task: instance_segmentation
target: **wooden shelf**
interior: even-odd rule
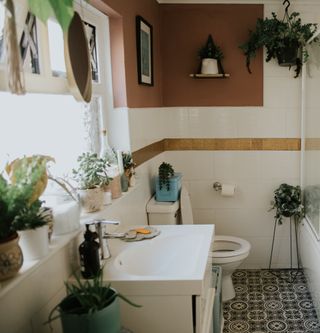
[[[190,77],[199,79],[203,78],[207,79],[208,78],[229,78],[230,76],[230,74],[189,74]]]

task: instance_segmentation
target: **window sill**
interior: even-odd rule
[[[83,225],[92,220],[105,218],[108,213],[112,209],[120,204],[126,197],[130,195],[138,188],[139,188],[139,184],[137,180],[135,186],[129,188],[127,192],[122,192],[122,196],[116,199],[113,199],[111,204],[109,205],[105,205],[100,211],[89,213],[82,213],[81,216],[80,220],[80,224]]]
[[[34,272],[37,268],[45,263],[61,249],[66,246],[69,242],[78,236],[82,230],[80,229],[76,231],[65,235],[57,236],[52,236],[49,246],[49,254],[42,258],[38,260],[26,261],[23,262],[23,265],[17,274],[13,278],[0,282],[0,298],[4,296],[8,292],[20,283]]]
[[[69,244],[70,241],[74,239],[78,236],[84,231],[80,228],[76,231],[68,234],[57,236],[52,236],[49,246],[49,254],[43,258],[38,260],[28,261],[24,261],[23,265],[17,274],[17,275],[10,279],[0,282],[0,299],[7,293],[14,288],[20,283],[34,272],[37,268],[45,263],[60,250],[64,247]],[[97,212],[91,213],[82,213],[80,219],[80,224],[84,225],[87,221],[100,218],[105,218],[106,214],[114,207],[119,205],[123,199],[132,194],[139,186],[138,182],[134,187],[129,188],[128,192],[123,192],[121,197],[113,200],[111,204],[106,206],[101,210]]]

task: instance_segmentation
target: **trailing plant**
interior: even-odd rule
[[[158,172],[159,178],[159,183],[160,191],[164,186],[169,192],[170,190],[170,179],[173,175],[174,177],[174,170],[171,164],[164,162],[159,166]]]
[[[33,226],[31,217],[35,217],[34,226],[42,223],[37,216],[42,202],[38,199],[46,188],[47,182],[47,177],[46,166],[49,161],[54,161],[51,157],[39,155],[17,159],[6,166],[6,170],[9,176],[9,180],[0,173],[0,241],[5,239],[13,235],[18,230]]]
[[[79,156],[77,160],[79,164],[77,169],[73,169],[72,171],[74,179],[77,181],[80,189],[91,189],[108,185],[111,178],[108,177],[106,169],[107,162],[104,158],[100,158],[96,153],[91,153],[87,152]]]
[[[82,280],[80,276],[75,274],[74,277],[74,281],[69,282],[65,282],[65,284],[67,295],[60,303],[56,305],[50,313],[47,324],[60,317],[62,312],[68,314],[92,314],[108,306],[118,297],[134,307],[142,307],[132,302],[124,296],[113,289],[112,289],[110,284],[106,285],[103,281],[103,269],[100,269],[97,275],[91,280]],[[59,311],[58,315],[54,316],[56,311]]]
[[[296,66],[295,73],[295,78],[299,76],[300,74],[303,63],[307,61],[309,55],[307,51],[304,47],[317,29],[317,24],[310,23],[306,24],[302,24],[299,12],[294,12],[289,15],[286,8],[286,12],[283,20],[279,20],[277,16],[273,11],[272,18],[258,19],[257,21],[255,30],[249,32],[249,39],[244,43],[240,47],[246,57],[246,65],[250,74],[251,72],[250,65],[251,61],[256,55],[258,50],[264,46],[266,49],[266,61],[268,62],[272,59],[277,59],[286,51],[290,48],[294,48],[298,51],[294,57],[294,61],[293,66]],[[312,40],[312,43],[320,41],[317,37]]]
[[[200,49],[198,54],[201,59],[208,58],[212,58],[218,60],[222,60],[224,56],[222,51],[221,48],[216,45],[215,44],[211,35],[211,33],[208,37],[206,44]]]
[[[274,192],[274,200],[273,205],[270,210],[276,209],[276,213],[275,218],[278,223],[282,225],[283,217],[294,217],[296,221],[300,221],[304,215],[304,208],[302,203],[301,194],[301,190],[300,186],[294,186],[286,184],[281,184]]]

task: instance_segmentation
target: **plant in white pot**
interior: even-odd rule
[[[15,160],[6,166],[6,170],[13,185],[15,185],[19,188],[28,185],[33,178],[32,194],[25,207],[23,207],[13,221],[13,226],[16,231],[19,231],[20,241],[20,245],[22,249],[25,260],[32,260],[39,259],[47,255],[49,250],[49,223],[52,222],[52,210],[42,206],[43,202],[39,200],[39,198],[45,190],[48,182],[47,167],[48,162],[53,161],[52,157],[40,155],[33,155],[35,156],[19,158]]]
[[[121,329],[120,314],[119,298],[136,307],[141,307],[133,303],[108,285],[104,283],[103,279],[102,268],[97,275],[91,280],[82,280],[76,274],[73,281],[65,282],[67,294],[51,312],[48,319],[49,324],[56,319],[60,317],[64,333],[106,333],[119,333]],[[58,311],[57,315],[54,314]]]
[[[205,46],[202,47],[199,51],[199,56],[201,60],[201,74],[205,74],[210,75],[217,74],[219,73],[224,74],[224,71],[222,66],[221,61],[223,58],[223,54],[221,48],[216,45],[215,44],[211,35],[209,35]]]
[[[106,169],[106,165],[107,163],[105,159],[100,157],[95,153],[88,153],[84,153],[78,157],[78,168],[72,170],[73,174],[73,178],[77,181],[78,185],[78,191],[80,195],[81,204],[85,212],[93,212],[97,211],[101,209],[103,205],[104,199],[103,187],[109,184],[110,178],[108,177]]]
[[[29,210],[37,200],[42,193],[46,185],[46,166],[47,162],[54,159],[49,157],[36,155],[19,159],[7,165],[6,169],[10,178],[0,174],[0,280],[4,280],[14,276],[18,272],[22,265],[23,261],[22,251],[18,243],[19,238],[16,224],[21,215]]]

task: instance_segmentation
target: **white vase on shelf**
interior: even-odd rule
[[[203,60],[202,58],[201,70],[201,74],[205,74],[210,75],[218,74],[219,73],[218,64],[217,60],[212,58],[204,58]]]

